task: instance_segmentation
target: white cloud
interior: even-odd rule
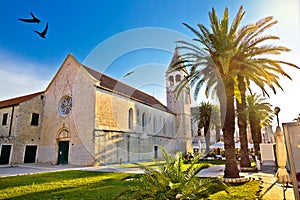
[[[13,56],[1,53],[0,57],[1,61],[0,66],[0,100],[3,100],[16,97],[33,93],[45,90],[48,84],[52,74],[49,69],[48,66],[39,64],[32,61],[17,58]]]
[[[1,76],[0,79],[0,100],[3,100],[15,97],[33,93],[45,90],[49,82],[48,80],[41,80],[37,77],[24,73],[17,73],[9,71],[1,70],[0,71]]]

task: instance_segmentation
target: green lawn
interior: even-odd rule
[[[256,191],[258,191],[259,186],[259,182],[257,181],[250,181],[242,185],[232,186],[227,189],[228,193],[224,192],[226,191],[221,191],[217,193],[211,195],[210,198],[214,200],[222,200],[226,199],[235,200],[253,200],[257,199],[256,195]]]
[[[147,162],[143,162],[129,163],[114,165],[113,166],[113,167],[118,168],[139,168],[140,166],[140,165],[148,167],[154,167],[158,164],[157,163],[161,164],[165,164],[165,161],[149,161]]]
[[[118,194],[129,186],[135,182],[131,181],[125,181],[124,179],[135,175],[116,173],[110,173],[70,170],[72,171],[67,171],[47,173],[39,173],[39,174],[0,178],[0,199],[66,199],[113,199]]]
[[[124,191],[129,187],[135,184],[132,178],[139,175],[116,173],[110,173],[74,170],[70,171],[65,171],[27,175],[11,177],[6,177],[0,178],[0,199],[42,199],[44,200],[49,199],[114,199],[119,194]],[[258,191],[259,181],[251,181],[245,184],[237,186],[229,186],[228,188],[229,194],[223,191],[213,194],[210,199],[255,199],[255,193]]]

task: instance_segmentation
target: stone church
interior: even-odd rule
[[[173,91],[187,71],[166,72],[166,87],[167,105],[164,105],[154,97],[86,66],[77,61],[73,55],[69,54],[54,77],[49,84],[45,91],[7,100],[0,101],[0,165],[8,165],[26,163],[45,163],[78,165],[82,166],[111,164],[123,162],[127,163],[161,158],[160,146],[164,147],[168,152],[174,153],[178,151],[185,153],[192,152],[190,106],[190,88],[186,87],[179,97],[175,98]],[[175,50],[170,66],[179,58],[179,52]]]

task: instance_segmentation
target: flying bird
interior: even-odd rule
[[[45,28],[43,31],[44,32],[40,32],[35,30],[33,31],[38,34],[40,37],[45,38],[47,38],[45,36],[47,32],[48,28],[48,21]]]
[[[123,76],[123,78],[128,76],[132,74],[133,72],[134,74],[134,71],[130,71],[132,72],[129,72]]]
[[[36,17],[31,11],[30,14],[32,17],[32,19],[28,19],[18,18],[18,20],[29,23],[39,23],[37,24],[41,23],[41,20]]]

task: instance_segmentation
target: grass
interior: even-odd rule
[[[96,172],[88,171],[73,170],[69,171],[65,171],[35,174],[11,177],[6,177],[0,178],[0,199],[65,199],[115,199],[119,194],[135,184],[136,183],[133,178],[142,175],[137,175],[122,173],[116,173]],[[241,185],[231,185],[227,188],[228,194],[223,191],[218,192],[209,197],[209,199],[214,199],[218,200],[225,199],[255,199],[255,194],[259,187],[259,181],[251,181]],[[139,163],[148,166],[155,166],[153,162]],[[127,167],[137,167],[137,164],[132,164]],[[207,162],[200,164],[208,164]],[[125,167],[125,164],[120,166]]]
[[[111,173],[95,172],[71,170],[72,171],[67,171],[47,173],[42,173],[30,175],[0,178],[0,199],[112,199],[129,186],[135,183],[132,181],[123,181],[126,179],[137,175],[135,175],[116,173]]]
[[[226,161],[224,160],[201,160],[200,159],[199,164],[204,164],[219,165],[225,165]]]
[[[164,161],[147,161],[149,162],[144,162],[128,163],[123,164],[119,165],[121,164],[117,165],[115,165],[112,167],[119,168],[139,168],[140,166],[141,165],[147,167],[155,167],[157,164],[158,163],[164,164],[166,162]]]
[[[222,200],[226,199],[235,200],[253,200],[257,199],[256,193],[259,189],[259,181],[253,181],[253,180],[240,185],[232,185],[227,188],[228,193],[224,192],[226,191],[221,191],[214,194],[210,196],[210,199],[215,200]]]
[[[114,165],[115,168],[121,168],[119,167],[126,168],[140,168],[141,166],[146,167],[151,167],[155,168],[157,165],[157,163],[161,164],[165,164],[165,161],[150,161],[148,162],[143,162],[131,163],[119,165]],[[217,161],[201,161],[196,165],[202,165],[207,166],[203,168],[206,168],[212,165],[218,165],[225,164],[224,162],[216,160]],[[183,170],[184,169],[188,168],[189,164],[184,164],[183,166]]]

